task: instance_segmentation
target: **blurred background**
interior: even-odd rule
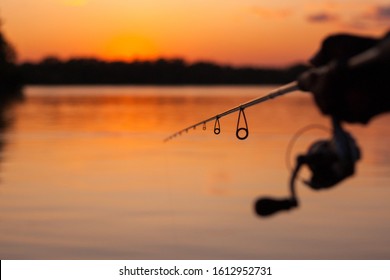
[[[390,25],[390,7],[388,1],[274,1],[270,3],[252,0],[183,1],[33,0],[2,0],[0,7],[0,83],[1,87],[0,142],[0,259],[386,259],[390,257],[389,195],[390,175],[388,114],[377,117],[368,126],[346,125],[361,147],[363,156],[357,167],[356,175],[330,190],[315,192],[298,182],[298,191],[301,203],[298,210],[266,219],[257,217],[252,207],[257,198],[266,195],[283,197],[288,194],[289,169],[285,161],[293,163],[297,154],[304,153],[313,141],[331,136],[324,130],[310,130],[299,138],[290,155],[286,155],[287,147],[296,131],[308,125],[319,124],[330,127],[330,120],[320,114],[310,95],[299,92],[246,109],[250,135],[246,141],[238,141],[235,136],[238,114],[233,114],[221,119],[221,135],[214,135],[212,122],[205,131],[200,127],[167,143],[162,141],[174,132],[253,98],[264,95],[278,86],[293,80],[308,67],[305,63],[327,35],[342,32],[378,37],[383,36]]]

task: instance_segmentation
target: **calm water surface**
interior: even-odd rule
[[[315,192],[298,183],[298,191],[301,204],[299,209],[263,220],[254,214],[253,205],[257,198],[264,195],[283,197],[288,194],[289,171],[286,167],[286,148],[294,133],[304,126],[315,123],[328,126],[329,122],[317,112],[309,95],[298,93],[246,109],[250,135],[246,142],[235,139],[236,113],[221,119],[221,134],[217,136],[212,133],[213,124],[209,123],[205,132],[200,128],[167,143],[161,141],[173,132],[255,97],[265,94],[271,87],[29,87],[25,89],[26,100],[4,112],[1,119],[0,150],[0,259],[390,259],[390,140],[389,114],[375,119],[369,127],[348,126],[362,149],[363,159],[359,162],[356,175],[330,190]],[[294,148],[289,160],[293,163],[294,155],[305,150],[316,139],[329,136],[322,130],[313,130],[303,135]]]

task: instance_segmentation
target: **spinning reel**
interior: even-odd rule
[[[353,175],[355,170],[355,164],[360,158],[360,150],[352,136],[342,128],[339,121],[333,118],[332,120],[333,130],[333,135],[332,139],[323,140],[319,140],[311,145],[308,150],[306,155],[299,155],[296,159],[296,165],[291,175],[290,182],[290,197],[285,199],[263,198],[259,199],[255,204],[256,213],[261,216],[269,216],[283,210],[289,210],[298,207],[298,201],[295,189],[295,182],[301,168],[306,164],[312,173],[311,180],[302,181],[312,189],[316,190],[327,189],[332,187],[343,180]]]

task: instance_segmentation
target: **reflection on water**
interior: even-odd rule
[[[0,93],[0,165],[3,158],[3,151],[6,145],[5,132],[9,129],[13,122],[12,107],[17,103],[22,102],[23,96],[21,90],[9,91],[1,90]],[[1,164],[0,166],[0,172],[1,170]],[[1,177],[0,178],[1,183]],[[1,176],[1,172],[0,175]]]
[[[390,195],[389,116],[378,117],[369,127],[348,126],[363,149],[363,158],[358,165],[357,175],[328,191],[314,192],[299,184],[298,189],[301,205],[297,211],[277,215],[269,219],[261,219],[254,215],[253,203],[260,195],[285,196],[288,192],[287,184],[289,173],[285,166],[286,147],[293,134],[305,125],[316,123],[328,125],[328,120],[319,115],[308,95],[296,93],[246,110],[250,132],[249,138],[245,142],[235,139],[236,114],[221,119],[221,135],[213,135],[211,122],[205,132],[200,128],[167,143],[161,141],[175,131],[250,99],[266,93],[269,88],[244,87],[31,87],[26,89],[26,101],[14,109],[15,119],[12,127],[1,134],[9,144],[4,151],[0,188],[0,259],[275,259],[388,259],[390,255],[390,206],[388,202]],[[294,149],[293,154],[304,151],[312,141],[328,136],[323,131],[311,131],[301,137]]]

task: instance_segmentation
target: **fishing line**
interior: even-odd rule
[[[311,130],[317,129],[331,133],[331,129],[324,125],[318,124],[310,124],[300,129],[296,132],[295,133],[289,141],[289,142],[286,149],[285,158],[285,162],[286,166],[289,171],[292,171],[293,169],[290,159],[291,159],[291,154],[294,146],[299,138],[305,133]]]

